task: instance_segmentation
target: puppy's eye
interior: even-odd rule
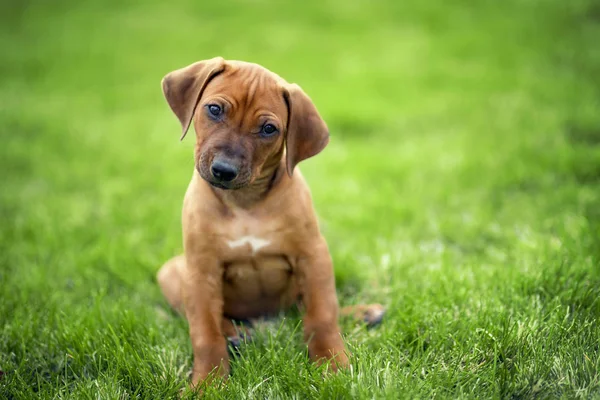
[[[261,135],[266,137],[273,136],[276,132],[277,134],[277,128],[272,124],[265,124],[262,129],[261,134]]]
[[[222,108],[219,106],[215,104],[209,104],[207,107],[210,114],[215,117],[221,115],[222,111]]]

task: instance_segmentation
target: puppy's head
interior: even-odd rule
[[[182,140],[193,120],[197,138],[195,153],[196,168],[202,177],[213,186],[223,189],[238,189],[248,186],[278,165],[285,151],[287,171],[291,177],[297,163],[318,153],[328,144],[329,136],[327,127],[310,99],[297,85],[289,84],[275,74],[256,64],[225,60],[219,57],[199,62],[170,73],[163,78],[162,87],[167,101],[182,125]]]

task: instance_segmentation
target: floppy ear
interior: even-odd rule
[[[184,138],[190,126],[195,110],[205,88],[211,79],[223,71],[225,67],[225,61],[221,56],[207,60],[197,62],[188,66],[171,72],[162,79],[162,87],[163,93],[170,107],[181,123],[183,132],[180,141]]]
[[[329,132],[326,124],[319,114],[315,106],[311,100],[297,84],[290,84],[284,90],[284,95],[288,108],[288,122],[286,138],[286,163],[288,175],[292,176],[296,164],[319,153],[325,148],[329,141]]]

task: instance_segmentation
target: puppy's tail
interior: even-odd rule
[[[355,320],[364,322],[369,328],[374,327],[380,324],[383,320],[386,311],[384,307],[380,304],[367,304],[365,305],[354,305],[343,307],[340,311],[340,315],[343,317],[349,317],[355,319]]]

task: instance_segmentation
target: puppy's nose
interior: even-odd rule
[[[221,181],[229,182],[235,179],[238,174],[238,170],[233,166],[225,162],[216,160],[218,161],[214,161],[211,167],[211,172],[213,176],[217,179]]]

